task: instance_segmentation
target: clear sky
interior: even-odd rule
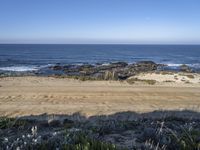
[[[200,44],[200,0],[0,0],[0,43],[94,43],[123,43],[146,44]]]

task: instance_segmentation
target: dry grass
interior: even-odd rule
[[[186,75],[188,78],[193,79],[195,78],[194,75]]]
[[[156,80],[149,80],[143,79],[133,78],[129,78],[128,80],[127,78],[127,82],[130,84],[133,84],[137,82],[142,82],[147,84],[152,85],[156,84]]]
[[[189,81],[185,81],[186,84],[191,84],[191,82]]]
[[[174,83],[176,81],[171,80],[167,80],[163,82],[171,83]]]
[[[165,75],[173,75],[174,73],[175,72],[165,71],[162,71],[158,72],[158,74]]]

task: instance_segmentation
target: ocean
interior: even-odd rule
[[[56,64],[62,64],[60,65],[69,64],[87,64],[106,63],[122,61],[130,63],[134,63],[139,61],[148,60],[153,61],[157,63],[166,64],[168,69],[175,69],[182,64],[187,64],[195,70],[200,70],[200,45],[101,45],[95,44],[91,45],[87,44],[81,45],[83,44],[0,44],[0,71],[3,72],[13,71],[16,72],[28,72],[40,70]]]

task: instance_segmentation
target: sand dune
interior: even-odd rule
[[[135,84],[131,85],[125,82],[113,81],[80,81],[71,79],[67,79],[48,77],[7,77],[5,78],[0,78],[0,116],[18,116],[47,113],[50,114],[71,114],[75,112],[79,112],[89,116],[91,115],[106,114],[110,114],[116,112],[128,111],[147,112],[155,110],[177,110],[190,109],[198,111],[200,110],[200,83],[193,84],[177,83],[159,83],[155,85],[139,84]]]

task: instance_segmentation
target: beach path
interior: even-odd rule
[[[144,112],[148,112],[156,110],[182,110],[187,109],[200,111],[200,85],[179,84],[167,85],[163,84],[155,85],[142,85],[144,84],[131,85],[125,82],[113,81],[81,81],[64,78],[42,77],[8,77],[4,78],[0,78],[0,116],[18,116],[44,114],[42,113],[53,114],[71,114],[77,112],[79,112],[89,116],[93,115],[110,114],[117,112],[129,111]]]

